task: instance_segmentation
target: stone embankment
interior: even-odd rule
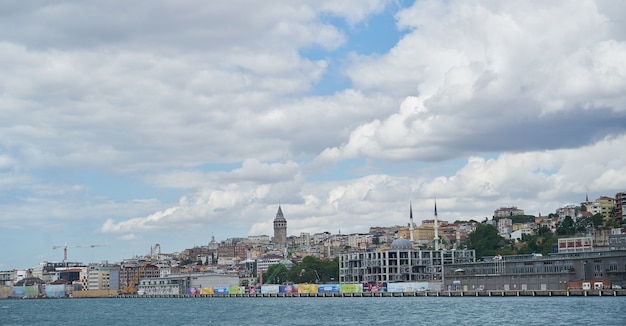
[[[166,295],[118,295],[117,298],[163,298],[167,297],[172,298],[178,297],[183,298],[224,298],[247,297],[265,298],[320,297],[512,297],[516,296],[523,297],[590,297],[626,296],[626,290],[620,290],[609,289],[605,290],[578,290],[530,291],[502,291],[498,290],[490,291],[455,291],[433,292],[393,292],[375,293],[371,292],[357,293],[286,293],[226,294],[188,294]]]

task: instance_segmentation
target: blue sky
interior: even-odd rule
[[[43,261],[61,261],[63,251],[52,246],[68,244],[68,260],[85,262],[116,261],[146,253],[158,242],[164,252],[176,252],[217,239],[272,233],[272,222],[280,202],[292,236],[304,232],[367,232],[369,227],[408,224],[408,204],[412,203],[416,224],[431,217],[435,197],[440,218],[450,221],[486,218],[501,206],[517,206],[529,214],[548,214],[563,206],[626,190],[626,26],[620,14],[626,9],[621,1],[526,1],[522,2],[353,0],[341,1],[270,1],[158,2],[148,10],[142,5],[115,0],[83,2],[69,1],[46,3],[0,3],[0,239],[0,270],[27,269]]]

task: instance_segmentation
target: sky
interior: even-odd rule
[[[163,252],[172,253],[232,237],[273,234],[272,222],[280,205],[288,224],[288,236],[303,232],[366,233],[371,226],[407,225],[411,204],[416,225],[432,217],[436,199],[439,218],[450,222],[491,217],[498,207],[516,206],[531,215],[554,213],[557,208],[626,190],[626,1],[475,1],[311,0],[147,1],[95,0],[23,1],[0,1],[0,247],[0,270],[32,268],[43,261],[60,262],[66,245],[69,262],[114,262],[148,253],[157,242]]]

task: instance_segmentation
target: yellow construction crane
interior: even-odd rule
[[[160,250],[160,244],[157,243],[151,248],[150,253],[147,257],[146,261],[140,266],[137,272],[129,283],[120,290],[120,294],[135,294],[138,292],[137,287],[140,278],[146,267],[151,263],[158,258],[158,254],[157,250],[161,251]]]
[[[70,248],[91,248],[104,246],[99,244],[81,245],[70,245],[64,244],[66,245],[58,245],[52,246],[53,251],[55,249],[63,248],[64,250],[64,254],[63,263],[65,264],[67,261],[67,249]]]

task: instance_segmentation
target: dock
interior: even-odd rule
[[[250,298],[287,298],[310,297],[320,298],[329,297],[341,297],[345,298],[362,297],[461,297],[547,297],[609,297],[626,296],[626,290],[606,289],[604,290],[557,290],[535,291],[506,291],[502,290],[480,291],[453,291],[431,292],[424,291],[418,292],[370,292],[348,293],[256,293],[234,294],[178,294],[156,295],[145,295],[129,294],[114,296],[117,298],[239,298],[243,297]]]

